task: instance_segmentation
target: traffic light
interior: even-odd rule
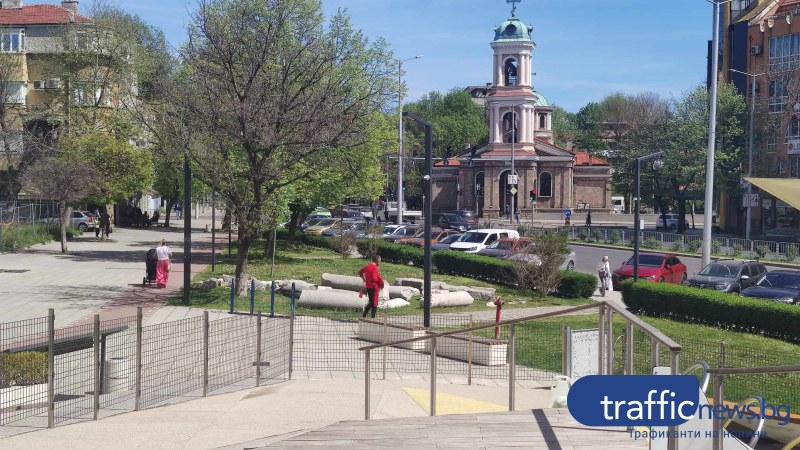
[[[402,187],[402,191],[405,192],[406,192],[406,184],[407,183],[403,182]]]
[[[535,189],[531,189],[529,195],[529,200],[532,202],[536,201],[536,189],[534,188]]]

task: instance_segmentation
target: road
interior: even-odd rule
[[[575,270],[587,273],[596,274],[600,260],[603,255],[609,256],[610,267],[614,270],[634,254],[632,249],[614,249],[577,245],[570,245],[570,247],[576,254],[576,263]],[[701,261],[699,257],[679,257],[679,260],[687,266],[687,274],[690,277],[700,271],[701,267]],[[767,264],[767,270],[776,270],[781,268],[772,266]]]

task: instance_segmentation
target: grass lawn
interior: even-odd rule
[[[330,250],[278,241],[275,262],[274,276],[270,277],[271,258],[264,258],[263,244],[257,245],[251,252],[248,270],[250,275],[260,280],[277,280],[294,279],[319,284],[323,273],[357,276],[358,270],[368,262],[360,258],[345,258]],[[434,274],[433,279],[457,285],[481,286],[495,288],[506,304],[503,308],[510,308],[564,305],[571,306],[585,304],[588,300],[565,299],[521,292],[516,289],[463,277]],[[191,295],[191,306],[227,310],[230,306],[230,289],[222,287],[209,291],[194,290]],[[381,263],[380,272],[389,284],[394,284],[396,278],[423,278],[423,270],[419,267],[387,263]],[[194,280],[203,280],[227,274],[235,274],[235,253],[217,264],[215,274],[211,273],[210,267],[196,276]],[[492,310],[482,301],[476,301],[473,305],[462,307],[451,307],[434,310],[434,313]],[[290,296],[275,292],[275,313],[288,315],[290,308]],[[270,311],[270,291],[256,291],[254,310]],[[411,306],[383,311],[389,314],[422,314],[421,302],[412,298]],[[353,311],[339,312],[323,309],[309,309],[297,307],[296,313],[308,315],[355,315]],[[250,305],[249,297],[235,298],[235,311],[249,311]],[[180,305],[182,294],[178,293],[170,300],[170,304]]]

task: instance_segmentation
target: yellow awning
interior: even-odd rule
[[[746,177],[745,180],[749,182],[795,208],[800,210],[800,179],[784,178],[752,178]]]

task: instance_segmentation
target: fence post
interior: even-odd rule
[[[253,316],[254,314],[255,292],[255,278],[251,280],[250,291],[250,315]]]
[[[382,379],[386,381],[386,375],[387,353],[387,348],[385,345],[382,349]],[[387,343],[387,316],[385,312],[383,315],[383,339],[382,343]]]
[[[48,355],[47,353],[48,376],[47,380],[48,386],[48,428],[54,428],[54,380],[55,376],[54,359],[54,322],[55,318],[54,313],[54,309],[48,309],[48,316],[47,332],[48,336]]]
[[[232,314],[234,313],[235,291],[236,289],[236,279],[232,278],[231,282],[230,301],[230,308],[229,313]]]
[[[515,407],[515,388],[516,380],[515,347],[516,338],[515,337],[515,324],[513,323],[509,325],[509,392],[509,411],[514,411]]]
[[[295,312],[295,292],[296,294],[295,282],[293,282],[291,288],[291,302],[290,300],[291,306],[291,313],[292,317],[294,316]]]
[[[364,352],[365,358],[365,420],[370,420],[370,382],[371,378],[370,371],[370,350],[368,349]]]
[[[104,363],[100,358],[100,316],[96,314],[94,315],[93,334],[93,353],[94,359],[93,376],[94,380],[93,395],[93,420],[97,420],[100,406],[100,386],[101,382],[100,378],[101,374],[100,369],[100,365]]]
[[[271,284],[270,305],[270,318],[274,317],[275,305],[275,287],[276,285],[274,279]]]
[[[606,355],[607,375],[614,375],[614,350],[613,346],[614,342],[613,315],[613,309],[609,307],[606,312]]]
[[[568,376],[568,351],[568,333],[570,333],[570,327],[562,322],[561,325],[561,335],[562,339],[561,346],[562,353],[561,364],[561,374],[567,376]]]
[[[653,368],[658,367],[660,363],[660,344],[655,338],[651,337],[651,374]]]
[[[473,330],[468,333],[469,344],[468,351],[468,385],[472,385],[472,367],[473,345]],[[473,325],[473,317],[470,313],[469,320],[469,327],[471,328]]]
[[[294,329],[295,314],[294,313],[294,282],[292,285],[292,297],[290,314],[289,335],[289,356],[288,379],[292,381],[293,363],[293,351]]]
[[[669,426],[668,429],[668,441],[667,445],[669,450],[678,450],[678,446],[677,435],[678,428],[675,426]],[[670,350],[670,375],[679,375],[679,351]],[[720,403],[714,402],[715,406]]]
[[[604,354],[605,350],[605,312],[607,308],[605,304],[601,304],[598,309],[598,375],[602,375],[605,374],[604,368],[605,366],[604,362],[605,362]]]
[[[437,338],[433,337],[430,341],[431,343],[431,349],[430,353],[431,357],[430,362],[430,416],[436,416],[436,356]]]
[[[142,342],[143,338],[142,319],[142,308],[137,306],[136,325],[136,338],[135,361],[135,403],[134,410],[139,411],[140,407],[142,384]]]
[[[724,341],[720,341],[719,346],[719,367],[725,367],[726,365],[726,345]]]
[[[634,332],[635,330],[633,324],[630,322],[626,322],[626,343],[625,350],[626,348],[625,361],[625,375],[634,375]]]
[[[257,336],[256,347],[256,387],[260,386],[261,371],[262,359],[262,315],[261,311],[258,311],[257,315],[256,338]]]
[[[715,450],[723,450],[723,435],[724,427],[722,419],[714,417],[713,420],[713,433],[712,448]],[[714,405],[718,405],[722,404],[723,394],[723,383],[724,377],[720,374],[714,374],[713,395],[713,399]]]
[[[208,393],[209,381],[209,314],[207,310],[203,312],[203,397],[206,397]]]

